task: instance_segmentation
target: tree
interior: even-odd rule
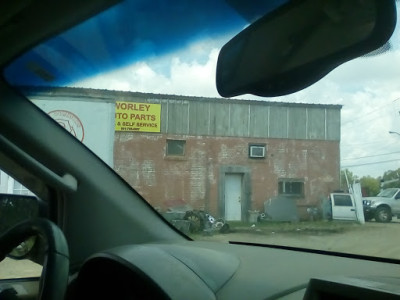
[[[360,181],[361,186],[363,194],[363,196],[375,196],[379,193],[382,188],[399,187],[400,189],[400,168],[396,170],[391,170],[385,171],[382,177],[374,178],[368,175],[364,176],[360,179],[357,175],[347,169],[341,170],[340,175],[340,189],[344,191],[348,192],[348,188],[346,179],[345,172],[347,173],[348,182],[351,186],[354,182]]]
[[[376,178],[374,178],[370,176],[365,176],[360,179],[361,187],[363,192],[363,196],[368,196],[366,197],[372,196],[376,196],[380,191],[380,180]]]
[[[392,170],[386,171],[381,179],[382,181],[382,187],[385,188],[396,187],[400,187],[400,169],[396,169],[398,170]]]

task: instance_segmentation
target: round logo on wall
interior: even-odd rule
[[[69,111],[63,110],[55,110],[48,113],[49,115],[50,116],[75,137],[82,142],[83,142],[84,138],[84,128],[81,121],[80,120],[75,114]]]

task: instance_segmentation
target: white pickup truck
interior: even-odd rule
[[[365,220],[368,221],[374,218],[378,222],[390,222],[394,216],[400,217],[400,188],[388,188],[383,190],[375,197],[363,197],[363,205]]]

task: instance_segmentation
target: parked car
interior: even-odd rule
[[[373,197],[363,197],[363,206],[365,219],[368,221],[374,219],[378,222],[390,222],[393,216],[400,217],[400,188],[388,188],[381,191],[377,196]]]

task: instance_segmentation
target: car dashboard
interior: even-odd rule
[[[255,246],[220,244],[205,242],[185,242],[180,244],[153,244],[117,247],[94,255],[86,261],[75,278],[71,281],[67,299],[214,299],[364,299],[397,299],[400,295],[398,275],[400,268],[397,264],[345,257]]]

